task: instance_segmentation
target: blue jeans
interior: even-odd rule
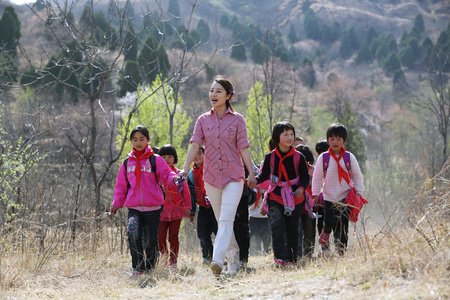
[[[161,209],[155,211],[145,212],[138,211],[133,209],[129,209],[128,214],[128,221],[127,221],[129,245],[132,259],[132,268],[136,271],[144,271],[153,269],[155,267],[158,257],[158,234],[160,219]],[[144,250],[145,252],[145,258],[144,255]]]
[[[212,207],[207,208],[199,206],[197,221],[197,235],[199,239],[202,250],[202,257],[209,260],[212,260],[213,252],[213,245],[211,237],[211,233],[217,234],[217,230],[218,226]]]
[[[269,216],[272,234],[272,245],[275,258],[283,260],[287,262],[297,262],[298,238],[298,224],[302,206],[301,204],[296,205],[291,216],[286,216],[284,213],[284,206],[273,200],[269,200],[268,204],[269,208]]]

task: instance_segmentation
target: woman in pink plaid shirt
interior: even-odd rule
[[[245,175],[242,160],[250,172],[247,183],[250,188],[254,188],[256,182],[251,160],[251,155],[249,150],[250,144],[247,137],[247,129],[244,117],[240,114],[235,112],[230,102],[235,95],[234,86],[230,80],[217,76],[210,88],[209,96],[212,106],[211,110],[203,114],[197,119],[187,156],[181,174],[187,175],[194,157],[203,142],[205,146],[205,155],[203,171],[204,184],[218,223],[218,231],[214,242],[213,259],[211,266],[214,276],[220,276],[226,256],[228,264],[228,275],[238,272],[240,268],[239,255],[239,248],[233,233],[233,224],[236,212],[243,190]]]

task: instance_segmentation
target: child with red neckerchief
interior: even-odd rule
[[[133,147],[131,152],[121,165],[116,182],[114,194],[114,199],[111,207],[110,214],[114,215],[124,206],[128,208],[128,218],[127,222],[129,247],[132,259],[132,266],[133,270],[129,277],[139,276],[146,271],[151,271],[156,265],[158,254],[158,231],[164,198],[158,182],[170,186],[176,187],[183,182],[181,178],[174,172],[169,167],[159,155],[154,154],[153,150],[149,146],[150,136],[147,128],[140,125],[131,130],[130,139]]]
[[[319,238],[319,243],[325,247],[328,243],[331,232],[333,231],[335,247],[339,255],[343,256],[347,247],[348,237],[349,209],[345,203],[345,199],[351,190],[349,174],[344,161],[344,155],[346,151],[344,144],[347,139],[347,131],[346,126],[336,123],[329,126],[326,133],[329,146],[328,152],[322,153],[319,157],[313,174],[312,185],[312,191],[315,203],[318,203],[321,190],[323,194],[324,204],[325,224]],[[349,153],[354,186],[359,196],[363,191],[363,177],[358,163],[354,155]],[[329,153],[330,157],[328,165],[325,174],[323,166],[325,153]]]
[[[181,187],[176,187],[169,185],[162,185],[165,197],[164,208],[163,212],[161,213],[158,240],[162,262],[169,257],[169,268],[173,269],[177,269],[177,264],[179,249],[179,231],[182,219],[190,215],[191,204],[191,200],[188,186],[186,180]],[[169,144],[168,144],[161,147],[158,154],[164,159],[173,172],[177,173],[181,172],[174,165],[179,161],[175,147]],[[170,249],[167,244],[167,240],[169,241]]]
[[[256,177],[257,183],[260,184],[270,179],[270,184],[264,198],[267,205],[263,205],[261,209],[261,214],[268,214],[271,226],[272,240],[272,246],[275,259],[273,263],[275,267],[294,267],[297,260],[298,238],[298,224],[301,211],[304,205],[302,198],[303,192],[307,187],[310,181],[310,177],[305,157],[292,146],[295,139],[295,129],[293,125],[287,122],[279,122],[274,127],[272,133],[272,139],[277,145],[273,151],[265,155],[264,161],[260,172]],[[268,211],[264,208],[267,207]]]

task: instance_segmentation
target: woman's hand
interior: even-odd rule
[[[247,181],[247,185],[250,189],[254,189],[256,185],[256,183],[257,183],[254,175],[249,175],[246,181]]]
[[[303,190],[302,188],[298,188],[295,192],[295,196],[298,198],[301,198],[303,194]]]

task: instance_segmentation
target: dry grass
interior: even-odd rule
[[[117,240],[111,233],[112,228],[105,229],[100,236],[94,252],[90,235],[80,236],[75,246],[69,244],[61,232],[48,233],[44,243],[40,249],[35,235],[31,232],[20,234],[4,234],[0,243],[0,283],[1,289],[0,298],[28,299],[47,298],[70,299],[86,299],[109,298],[127,299],[144,298],[194,299],[207,297],[232,299],[245,298],[279,299],[284,298],[307,299],[377,299],[381,298],[404,299],[450,299],[450,234],[449,230],[450,202],[450,186],[448,182],[449,161],[444,170],[427,184],[413,201],[409,215],[408,223],[397,225],[370,226],[370,216],[362,216],[362,222],[358,223],[356,230],[351,225],[349,250],[343,258],[334,257],[318,258],[303,264],[301,268],[290,270],[275,269],[271,267],[272,256],[251,257],[249,263],[254,272],[241,273],[233,277],[216,279],[207,266],[201,265],[200,251],[182,251],[179,260],[179,269],[174,272],[159,264],[152,274],[133,279],[128,278],[131,263],[129,253],[120,254]]]

